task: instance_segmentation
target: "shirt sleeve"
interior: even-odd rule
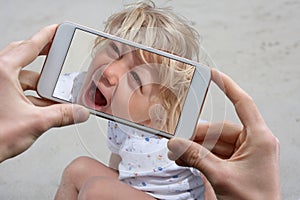
[[[71,92],[73,85],[73,81],[74,77],[79,73],[68,73],[61,75],[59,78],[54,91],[53,96],[64,100],[69,101],[71,98]]]
[[[108,121],[107,136],[107,145],[111,152],[116,154],[119,155],[119,153],[120,149],[123,144],[125,135],[120,131],[119,130],[118,124],[114,122],[110,121]]]

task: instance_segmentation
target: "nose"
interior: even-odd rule
[[[127,70],[125,65],[121,62],[117,60],[118,61],[114,61],[107,65],[103,70],[103,76],[108,82],[111,86],[114,86],[119,84],[119,82],[128,70]]]

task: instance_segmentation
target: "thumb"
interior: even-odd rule
[[[87,109],[82,106],[74,104],[56,104],[49,106],[41,108],[41,109],[44,109],[45,114],[46,112],[47,123],[46,127],[44,127],[46,130],[52,127],[60,127],[73,124],[76,123],[80,123],[86,121],[89,117],[89,113],[88,109]]]
[[[223,162],[224,161],[214,155],[209,151],[205,148],[199,144],[192,141],[179,138],[173,138],[169,140],[168,144],[168,148],[170,151],[168,154],[169,159],[174,160],[178,163],[183,163],[189,167],[193,167],[199,170],[206,176],[208,180],[212,181],[216,179],[222,167]]]

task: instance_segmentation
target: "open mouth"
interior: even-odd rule
[[[105,97],[101,91],[99,89],[94,82],[95,81],[92,81],[88,91],[86,95],[88,102],[85,103],[89,104],[93,104],[88,106],[93,106],[93,108],[97,109],[97,108],[106,106],[107,105],[107,101]]]

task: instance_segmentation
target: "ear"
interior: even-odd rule
[[[149,116],[151,121],[150,123],[150,127],[155,128],[161,130],[166,125],[167,119],[167,112],[164,107],[160,104],[154,104],[150,107],[149,112]]]

